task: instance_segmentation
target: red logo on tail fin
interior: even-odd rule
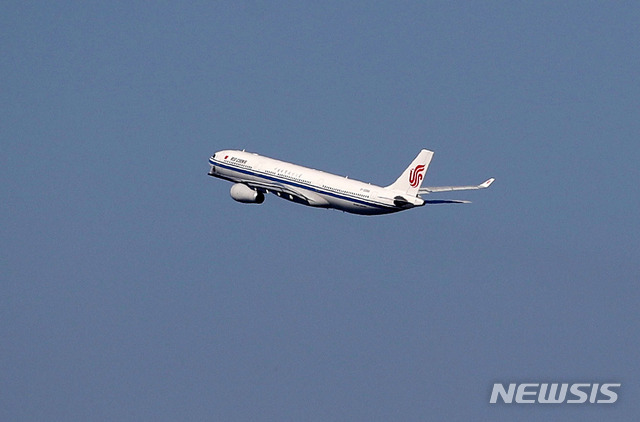
[[[419,186],[424,176],[423,174],[425,170],[425,165],[419,165],[410,171],[409,178],[409,182],[411,187],[415,188]]]

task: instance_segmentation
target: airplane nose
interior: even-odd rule
[[[214,155],[210,157],[210,170],[208,174],[213,176],[215,173],[216,169],[214,163],[213,165],[213,161],[215,158],[215,153]]]

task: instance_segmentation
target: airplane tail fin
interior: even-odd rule
[[[396,181],[386,188],[402,191],[411,196],[417,196],[423,180],[434,153],[431,151],[423,148],[418,155]]]

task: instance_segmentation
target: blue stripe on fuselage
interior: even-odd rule
[[[304,185],[287,180],[278,178],[271,175],[260,173],[256,171],[233,166],[229,164],[213,160],[210,157],[209,161],[211,165],[222,167],[226,169],[265,179],[308,190],[340,199],[358,203],[373,207],[382,208],[386,210],[396,209],[397,207],[378,203],[365,201],[360,198],[351,197],[337,194],[328,190],[324,190],[312,185]]]

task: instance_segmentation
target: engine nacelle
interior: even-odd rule
[[[236,183],[231,187],[230,194],[232,198],[236,201],[243,203],[254,203],[261,204],[265,198],[263,193],[255,190],[244,184],[240,183]]]

